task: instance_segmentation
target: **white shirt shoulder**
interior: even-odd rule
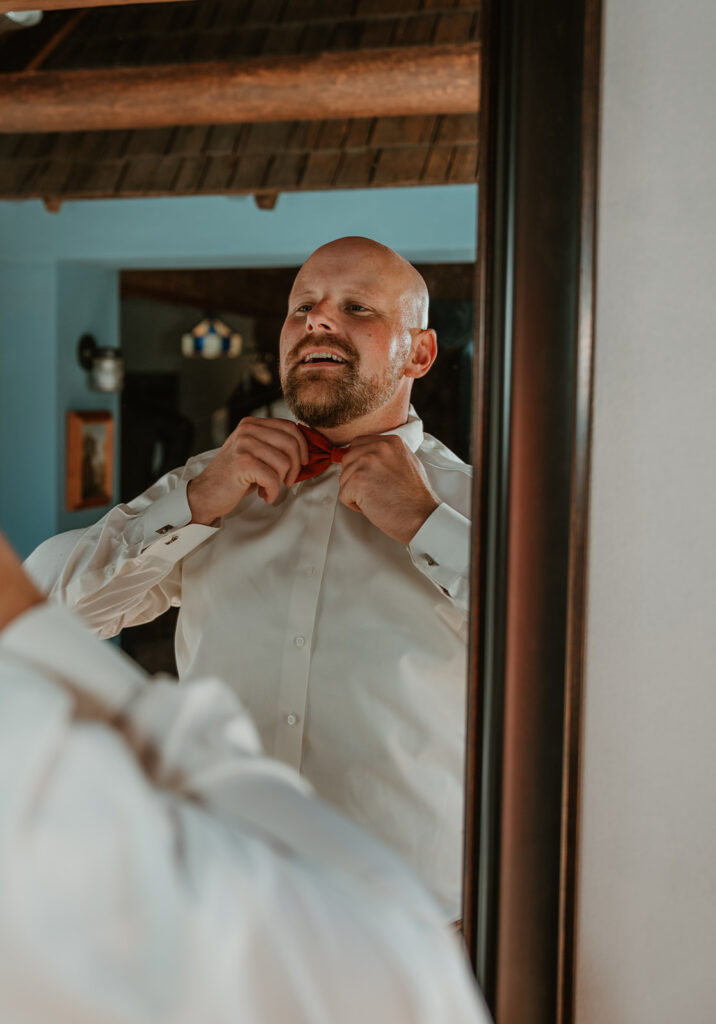
[[[418,450],[418,454],[422,461],[433,466],[438,469],[453,470],[468,476],[472,476],[472,467],[461,459],[450,449],[438,439],[432,435],[425,433],[421,444]]]

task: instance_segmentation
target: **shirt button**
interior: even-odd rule
[[[302,635],[298,635],[294,637],[294,643],[297,647],[302,648],[305,644],[305,637]]]
[[[329,496],[325,496],[322,500],[322,504],[324,505],[328,505],[332,503],[332,498]]]
[[[286,717],[286,721],[289,726],[295,726],[298,722],[298,716],[293,713],[289,713]]]
[[[313,566],[310,566],[306,567],[306,573],[309,577],[314,575],[315,571],[315,567]]]

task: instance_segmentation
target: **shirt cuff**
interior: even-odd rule
[[[445,503],[441,503],[428,518],[412,539],[408,547],[414,565],[437,586],[450,596],[457,596],[459,586],[467,574],[469,559],[471,521]]]
[[[188,481],[180,481],[177,486],[147,507],[143,514],[144,534],[144,547],[141,554],[151,554],[171,562],[177,562],[210,536],[217,532],[217,527],[207,526],[191,523],[192,515],[187,496]]]

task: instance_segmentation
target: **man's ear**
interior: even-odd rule
[[[414,336],[411,354],[404,371],[405,376],[411,378],[421,378],[429,371],[437,356],[437,339],[436,332],[430,328],[421,331]]]

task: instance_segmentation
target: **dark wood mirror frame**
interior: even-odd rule
[[[479,334],[475,374],[473,451],[478,469],[474,492],[472,636],[468,715],[464,932],[471,958],[497,1024],[568,1024],[573,1018],[580,714],[583,661],[593,348],[601,19],[601,0],[484,0],[477,305]]]

